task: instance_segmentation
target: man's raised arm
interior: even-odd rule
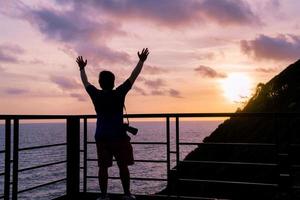
[[[82,82],[85,88],[86,87],[89,85],[91,85],[88,81],[88,80],[87,76],[85,72],[85,68],[87,64],[87,60],[84,61],[82,57],[83,56],[78,56],[76,60],[76,61],[78,64],[80,70],[80,74]]]
[[[134,69],[131,74],[129,78],[129,82],[130,80],[131,84],[133,84],[140,73],[142,69],[144,61],[148,58],[147,57],[149,54],[148,48],[144,49],[143,49],[141,53],[139,52],[137,53],[139,58],[139,61]]]

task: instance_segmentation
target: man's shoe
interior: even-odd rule
[[[123,200],[136,200],[136,197],[134,195],[130,194],[131,195],[124,195],[122,199]]]

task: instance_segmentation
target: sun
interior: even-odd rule
[[[252,88],[252,82],[248,75],[247,75],[243,73],[230,73],[225,79],[221,80],[221,84],[224,94],[224,95],[230,102],[235,103],[239,103],[243,102],[249,98],[251,94]]]

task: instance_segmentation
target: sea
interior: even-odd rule
[[[21,120],[19,128],[19,148],[62,143],[66,143],[66,125],[65,121],[46,122],[40,121],[29,121]],[[66,178],[66,163],[19,172],[18,190],[20,191],[46,183],[61,179]],[[38,149],[19,151],[19,169],[23,169],[50,163],[62,161],[66,160],[66,146],[53,147]],[[179,122],[180,142],[188,142],[199,143],[222,123],[222,120],[209,120],[187,121],[188,120]],[[134,121],[129,124],[139,129],[136,136],[131,135],[131,141],[138,142],[166,142],[166,125],[165,121]],[[46,200],[55,198],[66,194],[66,180],[52,185],[46,186],[18,194],[18,199],[31,200]],[[167,178],[167,167],[166,163],[137,162],[130,167],[131,177],[152,178]],[[134,158],[140,160],[167,160],[166,145],[149,145],[133,144]],[[163,190],[166,186],[166,181],[151,181],[131,180],[131,192],[137,194],[152,194]],[[109,179],[108,184],[108,192],[113,193],[122,193],[122,187],[119,179]],[[87,192],[100,192],[98,181],[95,177],[87,180]],[[97,162],[91,160],[87,165],[87,172],[88,176],[97,176],[98,172]],[[171,151],[176,151],[175,126],[175,122],[172,120],[170,124]],[[95,122],[91,119],[88,123],[88,142],[94,142]],[[180,148],[180,160],[184,159],[187,154],[197,147],[196,145],[182,146]],[[0,123],[0,151],[5,149],[5,126]],[[95,144],[88,144],[88,159],[97,159]],[[119,172],[115,161],[113,165],[109,170],[109,176],[118,177]],[[4,172],[4,164],[5,156],[2,152],[0,155],[0,174]],[[0,198],[4,193],[4,175],[0,176]],[[176,167],[176,155],[171,153],[171,167]],[[81,149],[83,149],[83,127],[81,123]],[[83,188],[83,169],[81,169],[81,191]],[[83,153],[81,153],[81,167],[83,167]]]

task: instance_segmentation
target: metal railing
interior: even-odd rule
[[[0,120],[5,121],[5,150],[1,150],[0,154],[5,154],[5,167],[4,172],[0,174],[0,176],[4,176],[4,194],[0,198],[6,200],[10,199],[14,200],[18,200],[18,194],[64,181],[66,181],[66,194],[70,197],[75,196],[81,192],[88,192],[87,186],[88,180],[98,178],[97,176],[89,176],[87,172],[89,162],[97,161],[97,159],[88,158],[88,153],[87,149],[89,144],[94,144],[94,142],[88,141],[88,119],[95,119],[97,115],[0,115]],[[128,114],[126,117],[138,119],[144,118],[159,119],[165,119],[166,142],[131,142],[135,145],[166,145],[166,160],[141,160],[135,160],[135,162],[165,163],[167,178],[156,178],[132,177],[131,180],[152,181],[166,181],[169,185],[171,170],[171,155],[176,154],[176,164],[178,165],[180,161],[180,146],[189,145],[198,145],[202,143],[190,142],[180,142],[180,118],[196,118],[237,117],[266,117],[275,119],[300,117],[300,114],[296,113],[180,113],[168,113],[164,114]],[[40,146],[35,146],[23,148],[19,148],[19,126],[20,120],[39,120],[42,119],[55,119],[66,120],[67,143],[52,144]],[[22,190],[18,189],[19,172],[29,171],[35,169],[61,164],[66,162],[67,166],[67,176],[64,178]],[[67,155],[66,160],[19,169],[19,152],[23,151],[27,151],[35,149],[59,147],[57,146],[66,146],[67,150]],[[171,151],[171,144],[170,121],[175,119],[175,151]],[[83,149],[80,149],[80,129],[81,119],[83,126]],[[80,191],[80,170],[83,170],[83,191]],[[83,153],[83,167],[80,166],[80,154]],[[119,179],[119,177],[108,177],[111,179]],[[280,144],[280,139],[276,141]],[[13,136],[13,140],[11,141],[11,136]],[[11,174],[11,166],[12,168],[12,177]],[[11,147],[13,150],[11,153]]]

